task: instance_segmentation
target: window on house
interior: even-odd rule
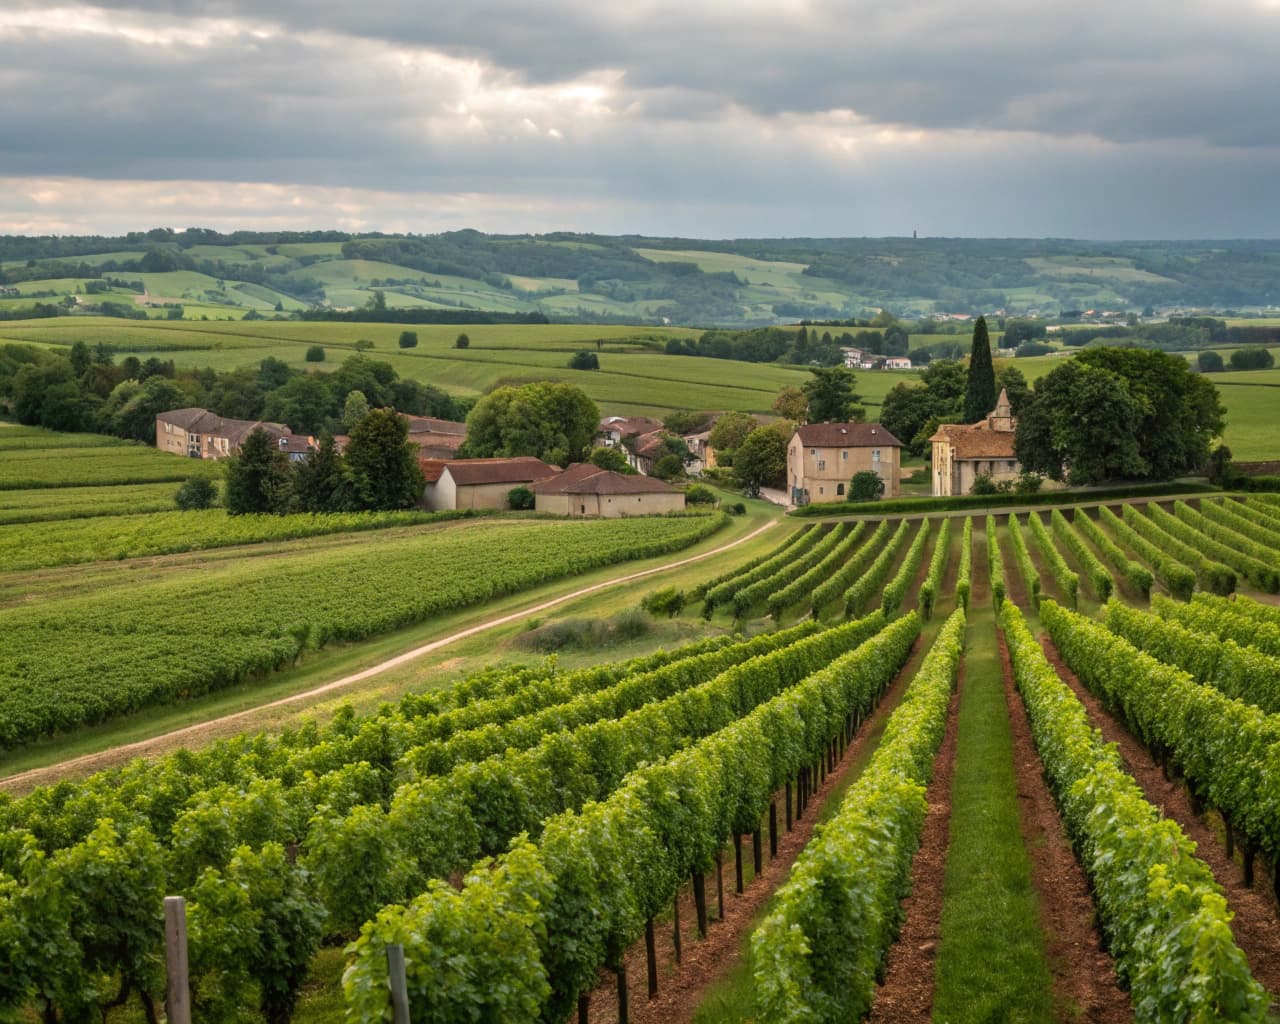
[[[877,463],[881,461],[881,451],[878,449],[873,449],[872,456],[872,462]]]
[[[816,456],[817,452],[816,448],[811,448],[810,451],[811,456]]]
[[[819,488],[819,494],[822,495],[824,494],[824,489],[821,485]]]
[[[842,454],[842,460],[847,462],[848,458],[848,451],[843,449]]]
[[[817,463],[817,469],[820,471],[825,470],[825,460],[819,460]]]
[[[845,485],[842,483],[837,485],[837,490],[836,492],[837,496],[841,496],[845,494]]]
[[[1007,460],[1007,470],[1013,471],[1016,467],[1016,460]]]

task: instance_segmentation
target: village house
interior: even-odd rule
[[[579,463],[554,476],[532,485],[537,511],[576,517],[603,517],[608,518],[669,513],[685,509],[685,497],[682,491],[660,480],[641,475],[629,475],[601,469],[589,463]]]
[[[877,357],[874,353],[856,348],[850,347],[842,347],[841,351],[843,355],[845,368],[854,369],[873,369]]]
[[[908,357],[887,357],[884,361],[883,369],[888,370],[909,370],[913,368],[912,360]]]
[[[455,458],[457,451],[466,440],[466,423],[457,421],[452,421],[431,417],[401,414],[408,423],[408,442],[417,446],[419,457],[451,460]]]
[[[425,480],[423,503],[429,510],[506,509],[510,507],[508,496],[511,490],[519,486],[527,487],[561,473],[559,469],[533,457],[446,460],[423,458],[419,460]]]
[[[305,461],[315,444],[313,437],[294,434],[288,426],[274,422],[237,420],[223,417],[202,408],[191,407],[164,412],[156,415],[156,449],[193,458],[220,459],[236,454],[244,440],[256,429],[263,429],[281,451],[285,451],[291,461]]]
[[[932,447],[933,495],[938,496],[964,495],[971,492],[976,478],[981,474],[988,474],[994,483],[1018,478],[1022,470],[1014,451],[1016,423],[1006,391],[1002,388],[994,410],[986,418],[973,425],[943,424],[930,439]]]
[[[884,482],[884,497],[896,497],[899,493],[900,450],[903,444],[879,423],[817,423],[800,426],[789,441],[787,455],[787,479],[791,502],[797,505],[846,500],[850,480],[857,472],[868,471],[876,472]]]

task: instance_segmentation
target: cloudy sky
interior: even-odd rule
[[[1113,238],[1280,237],[1280,0],[647,0],[95,0],[0,0],[0,233],[116,232],[155,226],[273,227],[430,232],[468,226],[491,231],[585,230],[712,237],[900,234]]]

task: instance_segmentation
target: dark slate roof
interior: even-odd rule
[[[804,446],[819,447],[903,447],[902,443],[879,423],[813,423],[799,427],[796,432]]]

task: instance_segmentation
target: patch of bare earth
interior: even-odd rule
[[[870,1024],[926,1024],[930,1021],[934,994],[935,960],[940,939],[945,865],[951,813],[951,795],[956,756],[958,725],[958,708],[964,684],[964,666],[962,661],[956,691],[949,705],[946,733],[935,762],[934,773],[926,792],[928,808],[919,849],[913,859],[910,894],[903,903],[904,920],[897,940],[889,952],[884,983],[877,991],[869,1018]]]
[[[646,948],[643,939],[632,946],[624,956],[630,1024],[688,1024],[712,987],[729,975],[739,961],[744,940],[757,923],[763,909],[778,887],[787,880],[794,862],[813,835],[824,799],[847,781],[855,766],[864,763],[864,754],[872,742],[878,742],[885,721],[898,704],[923,655],[923,644],[918,639],[910,657],[891,683],[874,712],[864,721],[833,771],[826,775],[790,832],[785,830],[784,793],[775,794],[778,817],[778,849],[776,857],[770,857],[767,829],[762,836],[763,868],[739,896],[735,891],[734,857],[731,846],[724,858],[724,917],[719,919],[715,871],[704,880],[709,924],[706,939],[698,937],[692,885],[683,886],[678,898],[682,956],[677,966],[671,920],[656,923],[656,940],[659,992],[651,1001],[648,997]],[[592,1024],[615,1024],[619,1020],[616,974],[605,969],[591,995],[587,1019]],[[742,837],[744,865],[749,873],[752,856],[750,835]]]
[[[1037,889],[1056,1003],[1061,1020],[1084,1020],[1095,1024],[1125,1024],[1135,1019],[1129,997],[1117,984],[1114,961],[1104,950],[1096,920],[1088,881],[1071,847],[1050,790],[1044,780],[1042,763],[1036,749],[1025,707],[1016,689],[1004,633],[998,632],[998,643],[1011,728],[1023,841],[1031,859],[1033,883]]]
[[[1210,868],[1223,889],[1234,916],[1231,926],[1236,941],[1247,957],[1253,975],[1271,995],[1274,1003],[1280,999],[1280,915],[1265,867],[1258,865],[1253,886],[1245,886],[1241,864],[1227,854],[1225,843],[1210,825],[1208,817],[1195,812],[1188,792],[1180,781],[1169,781],[1147,751],[1119,720],[1113,717],[1062,660],[1050,637],[1041,635],[1041,644],[1048,660],[1083,703],[1094,726],[1100,730],[1105,740],[1117,745],[1127,770],[1133,775],[1149,801],[1166,816],[1177,822],[1197,847],[1197,854]]]

